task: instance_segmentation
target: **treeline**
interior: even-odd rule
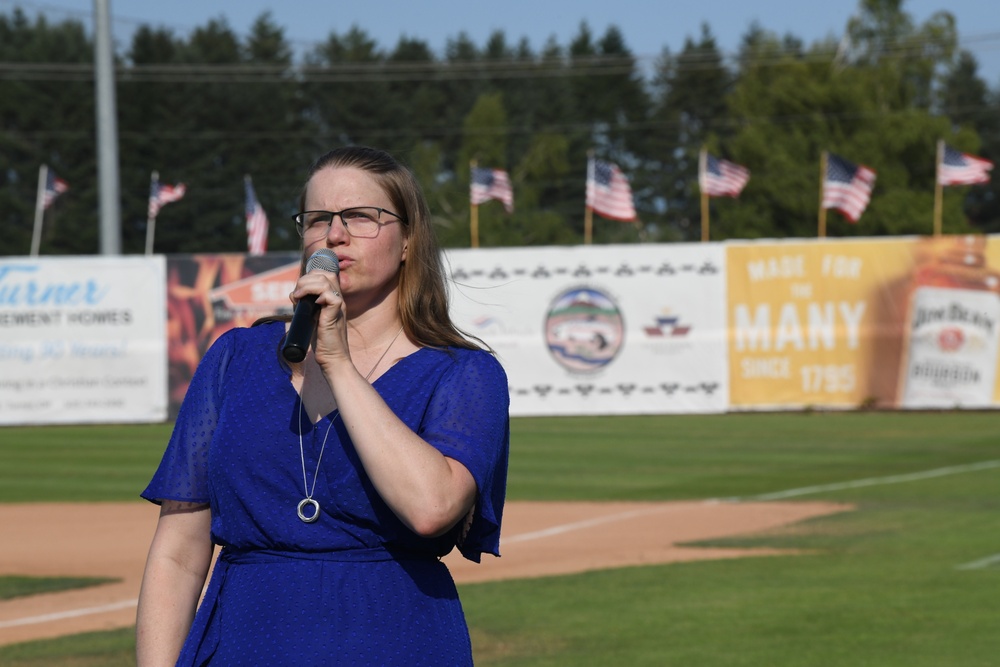
[[[182,37],[162,28],[140,26],[117,56],[116,76],[122,205],[122,246],[125,253],[144,252],[150,171],[157,170],[163,183],[186,183],[187,195],[161,210],[156,229],[156,253],[245,251],[243,176],[249,174],[271,222],[269,250],[294,250],[300,242],[290,221],[308,166],[315,157],[336,145],[358,143],[387,148],[409,163],[425,187],[445,246],[469,246],[469,161],[510,171],[516,208],[509,216],[496,201],[479,207],[479,236],[482,247],[582,243],[587,152],[618,164],[631,183],[641,224],[595,220],[594,243],[698,240],[700,216],[696,158],[701,147],[751,169],[751,181],[738,200],[712,199],[712,239],[816,236],[821,151],[828,150],[873,168],[878,175],[871,203],[857,226],[831,213],[827,234],[841,236],[931,233],[936,141],[992,160],[1000,158],[1000,96],[979,77],[975,58],[959,48],[954,16],[944,11],[917,25],[899,0],[862,0],[842,39],[805,44],[793,35],[778,36],[759,26],[748,29],[734,58],[721,53],[708,25],[675,52],[665,47],[655,62],[640,62],[615,26],[596,36],[584,22],[568,45],[550,40],[539,49],[497,31],[481,46],[460,33],[437,55],[420,39],[403,38],[389,50],[360,27],[336,35],[300,56],[269,14],[260,15],[247,36],[238,35],[223,21],[212,21]],[[99,251],[99,211],[92,37],[80,22],[33,20],[17,9],[0,16],[0,255],[24,255],[30,248],[39,164],[47,164],[71,186],[46,213],[41,254],[92,254]],[[1000,231],[1000,174],[989,185],[945,189],[943,228],[946,233]]]

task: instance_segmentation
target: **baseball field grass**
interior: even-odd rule
[[[108,578],[86,577],[42,577],[8,576],[0,574],[0,600],[4,600],[77,588],[84,588],[114,581]]]
[[[767,546],[797,550],[797,554],[638,567],[538,579],[462,585],[460,591],[471,629],[477,665],[520,666],[692,665],[707,666],[997,666],[1000,636],[996,629],[1000,578],[1000,412],[806,413],[526,419],[513,419],[509,498],[519,500],[805,499],[852,503],[857,509],[767,533],[712,543],[727,546]],[[169,432],[168,425],[0,428],[0,502],[133,500],[152,474]],[[134,664],[132,632],[114,631],[0,647],[0,664],[9,666],[88,667]]]

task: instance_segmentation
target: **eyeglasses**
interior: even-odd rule
[[[406,222],[403,218],[387,209],[376,207],[351,207],[338,212],[324,211],[307,211],[296,214],[293,218],[298,232],[300,236],[315,233],[321,230],[326,232],[333,223],[334,218],[339,216],[347,232],[351,237],[360,238],[373,238],[377,236],[381,226],[395,222]],[[382,212],[394,216],[397,220],[380,221]]]

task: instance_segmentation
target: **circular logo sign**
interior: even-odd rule
[[[591,288],[580,287],[571,289],[559,295],[552,303],[545,322],[546,342],[550,352],[560,365],[573,372],[586,373],[599,370],[611,362],[621,348],[624,336],[624,324],[619,308],[606,294]]]

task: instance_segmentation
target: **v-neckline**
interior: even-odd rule
[[[281,326],[278,342],[278,352],[277,356],[278,364],[285,376],[285,381],[295,398],[297,403],[302,402],[302,390],[296,388],[292,380],[293,375],[291,366],[284,360],[280,352],[280,347],[286,333]],[[409,354],[399,359],[371,382],[373,387],[385,376],[414,356],[424,351],[433,348],[421,347]],[[302,408],[308,422],[313,429],[325,420],[332,419],[339,413],[339,408],[335,407],[331,410],[323,413],[318,420],[313,421],[311,414],[303,401]],[[303,389],[305,384],[305,375],[303,371]]]

